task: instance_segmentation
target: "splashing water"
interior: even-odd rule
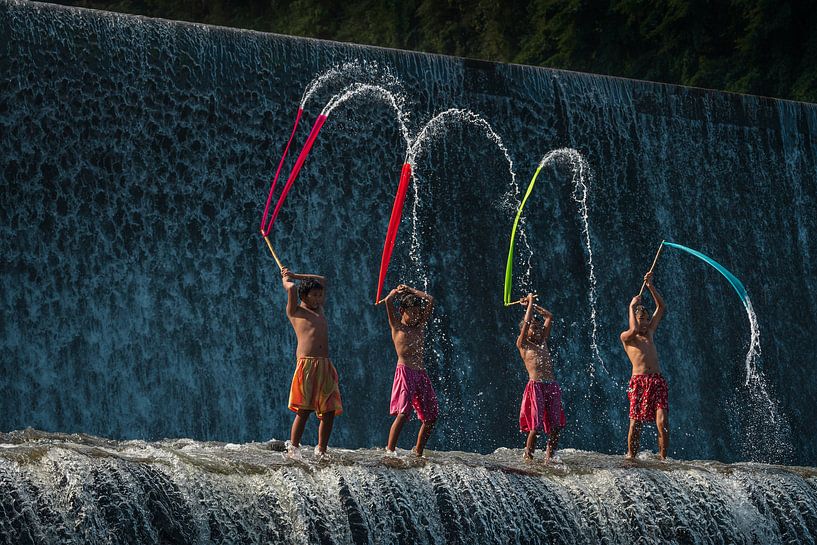
[[[412,143],[408,148],[405,161],[415,166],[417,157],[422,154],[425,145],[442,132],[449,123],[456,122],[473,126],[484,132],[485,136],[494,143],[503,154],[508,166],[511,190],[515,196],[519,196],[519,189],[514,168],[514,163],[507,148],[502,139],[485,119],[470,110],[455,108],[451,108],[437,114],[426,123],[418,132]],[[413,264],[418,271],[423,271],[420,256],[420,249],[418,217],[419,212],[418,208],[420,201],[417,180],[414,169],[412,175],[412,189],[414,193],[414,198],[412,206],[412,222],[411,241],[409,254]],[[421,272],[421,280],[426,287],[428,283],[427,274]],[[500,204],[505,206],[507,195]]]
[[[748,386],[752,380],[759,378],[756,362],[761,355],[760,336],[759,325],[751,301],[747,296],[744,304],[746,309],[750,325],[750,345],[745,359],[746,373],[746,378],[745,385]]]
[[[435,138],[443,134],[452,123],[474,127],[497,146],[503,155],[507,164],[511,187],[519,194],[513,160],[502,139],[487,121],[472,111],[458,108],[451,108],[437,114],[419,129],[407,150],[405,162],[415,166],[418,158],[425,153],[427,145]],[[422,203],[420,184],[421,173],[413,167],[411,177],[413,194],[409,246],[409,258],[412,265],[412,271],[423,290],[428,291],[429,275],[425,262],[422,258],[423,253],[420,238],[420,207]],[[436,312],[429,323],[429,331],[434,342],[428,344],[427,348],[437,362],[444,362],[446,353],[455,355],[464,352],[455,346],[455,340],[450,337],[443,326],[444,317],[441,312]],[[449,366],[449,370],[459,379],[452,382],[452,386],[460,388],[459,394],[447,400],[451,414],[463,414],[462,403],[467,399],[478,406],[485,401],[481,392],[470,398],[463,389],[465,382],[461,366]],[[465,426],[455,426],[445,432],[450,436],[458,437]],[[442,388],[442,393],[447,396],[450,392],[448,388]]]
[[[597,302],[597,282],[594,268],[592,247],[589,224],[589,213],[588,200],[591,176],[589,167],[586,161],[577,150],[570,148],[560,148],[546,153],[538,164],[538,169],[557,161],[564,161],[571,167],[573,187],[572,199],[577,202],[582,221],[582,231],[589,269],[588,278],[589,287],[588,300],[590,306],[591,336],[591,349],[595,358],[600,364],[605,373],[609,374],[600,352],[598,343]],[[526,273],[525,282],[529,282],[530,274],[530,265],[532,258],[532,252],[528,246],[529,253],[528,258],[529,269]],[[595,376],[595,367],[592,360],[589,363],[591,379]]]
[[[334,110],[349,100],[361,96],[366,96],[376,98],[382,100],[391,106],[394,110],[396,114],[396,118],[400,126],[401,133],[408,149],[411,141],[410,132],[407,126],[408,116],[403,110],[404,98],[400,95],[396,94],[381,86],[361,83],[356,83],[349,86],[339,93],[331,98],[321,111],[321,115],[328,117]]]
[[[401,85],[399,79],[392,74],[388,66],[383,67],[379,63],[372,61],[350,61],[331,68],[314,78],[306,87],[300,103],[300,108],[305,109],[307,103],[318,91],[334,82],[352,79],[363,80],[367,83],[380,85],[382,87],[399,89]],[[364,83],[359,80],[355,83]]]
[[[749,348],[745,359],[746,377],[744,388],[748,397],[748,406],[732,407],[742,418],[748,421],[747,429],[743,434],[743,453],[751,459],[779,459],[782,453],[784,459],[791,457],[793,447],[790,440],[791,428],[776,399],[772,396],[764,375],[758,368],[757,364],[761,356],[760,332],[757,317],[748,295],[744,302],[750,325],[750,339]],[[771,436],[773,444],[765,445],[769,452],[762,451],[757,445],[756,437]]]

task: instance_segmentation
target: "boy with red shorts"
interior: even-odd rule
[[[326,279],[322,276],[292,273],[285,267],[281,271],[284,288],[288,294],[286,313],[295,331],[297,339],[297,363],[291,386],[288,406],[296,415],[292,426],[290,440],[286,442],[287,452],[290,457],[298,457],[301,438],[310,413],[314,411],[320,422],[318,432],[318,444],[315,448],[316,457],[321,458],[325,454],[332,429],[334,417],[343,412],[337,373],[329,357],[328,328],[324,313]],[[300,285],[296,285],[294,280],[301,280]]]
[[[425,327],[433,309],[434,301],[433,297],[426,293],[401,284],[384,298],[393,341],[398,359],[395,372],[389,413],[396,417],[390,430],[386,451],[389,455],[394,455],[400,433],[413,408],[422,422],[418,435],[416,445],[412,451],[418,457],[422,456],[425,446],[437,420],[439,410],[436,395],[424,368],[424,349]],[[398,302],[399,310],[395,305],[395,298]]]
[[[656,305],[656,309],[651,318],[642,302],[641,296],[634,296],[629,306],[629,329],[621,333],[620,337],[625,351],[632,365],[632,374],[629,385],[628,394],[630,405],[629,416],[630,420],[627,458],[635,458],[640,447],[640,437],[644,422],[655,420],[658,432],[659,457],[664,461],[669,446],[668,413],[668,387],[666,379],[661,375],[656,348],[654,342],[654,333],[665,312],[665,302],[652,283],[652,272],[648,272],[644,278],[646,286],[649,290]]]
[[[561,389],[554,375],[552,361],[547,342],[552,326],[552,314],[542,307],[533,303],[534,294],[530,294],[519,302],[527,305],[525,315],[520,325],[520,333],[516,344],[529,376],[529,380],[524,390],[519,419],[520,431],[528,434],[523,456],[525,460],[532,460],[538,434],[543,433],[548,436],[545,455],[545,464],[549,463],[557,448],[559,435],[566,422],[561,400]],[[534,315],[534,309],[542,316],[542,320],[537,319]]]

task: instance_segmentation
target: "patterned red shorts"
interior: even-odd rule
[[[627,394],[630,402],[629,419],[639,421],[655,421],[657,409],[668,410],[668,385],[666,379],[659,373],[652,374],[633,375],[630,380]]]

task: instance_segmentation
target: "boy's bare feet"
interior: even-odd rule
[[[287,458],[295,460],[301,460],[302,458],[300,450],[300,445],[295,445],[288,439],[285,443],[285,448],[286,452],[285,454]]]
[[[530,449],[526,447],[526,448],[523,449],[523,460],[528,461],[533,461],[533,455]]]

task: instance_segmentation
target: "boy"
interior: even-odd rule
[[[526,312],[520,326],[520,333],[516,344],[529,376],[529,380],[524,391],[520,412],[520,430],[528,434],[523,456],[524,460],[532,460],[538,433],[544,433],[548,435],[545,457],[545,464],[549,463],[557,449],[559,433],[566,423],[561,401],[561,390],[553,372],[551,355],[547,344],[552,324],[552,314],[541,306],[534,304],[534,294],[530,294],[519,302],[527,305]],[[543,316],[543,322],[534,317],[534,309]]]
[[[396,417],[390,430],[386,452],[390,455],[394,455],[400,433],[413,408],[422,422],[416,444],[412,451],[417,457],[422,457],[426,443],[435,425],[439,410],[436,395],[424,368],[424,347],[425,327],[433,309],[434,299],[428,294],[401,284],[390,292],[384,300],[386,306],[392,337],[398,360],[395,372],[389,413]],[[396,298],[399,304],[399,312],[394,303]]]
[[[288,455],[295,458],[299,456],[300,441],[310,413],[314,411],[319,421],[318,444],[315,448],[315,455],[320,459],[325,455],[335,416],[343,412],[339,389],[337,373],[329,358],[328,329],[324,311],[326,278],[317,275],[295,274],[282,267],[281,272],[284,288],[288,295],[286,311],[297,337],[297,363],[291,386],[288,406],[296,415],[292,426],[290,439],[286,444]],[[301,280],[300,286],[295,284],[294,280]]]
[[[626,353],[632,365],[632,375],[629,383],[628,394],[630,405],[629,416],[630,420],[627,458],[632,459],[637,455],[640,445],[640,436],[644,422],[654,420],[658,430],[659,459],[665,460],[669,442],[669,436],[667,416],[668,412],[668,385],[660,370],[657,352],[654,342],[654,333],[665,312],[664,300],[652,284],[652,272],[648,272],[644,277],[644,281],[656,305],[655,313],[650,317],[642,302],[641,296],[634,296],[629,306],[629,329],[621,333],[620,338]]]

